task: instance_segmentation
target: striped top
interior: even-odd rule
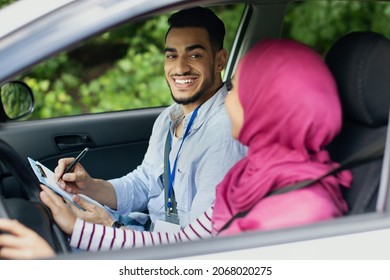
[[[70,246],[80,249],[90,251],[105,251],[130,248],[167,244],[210,238],[212,237],[212,227],[211,218],[213,210],[213,207],[211,207],[194,221],[175,233],[161,232],[137,231],[128,229],[107,227],[99,224],[94,224],[86,222],[80,219],[76,221],[70,242]]]

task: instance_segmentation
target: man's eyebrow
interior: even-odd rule
[[[206,50],[206,49],[203,45],[199,44],[194,44],[196,45],[192,45],[185,48],[186,51],[190,51],[200,48],[198,49]]]
[[[185,49],[186,52],[193,51],[191,50],[199,49],[206,50],[206,49],[203,45],[199,44],[194,44],[196,45],[187,46]],[[165,50],[165,52],[176,52],[178,51],[174,48],[166,47]]]
[[[171,48],[167,47],[167,49],[166,47],[164,51],[166,52],[164,53],[169,52],[176,52],[176,49],[175,48]]]

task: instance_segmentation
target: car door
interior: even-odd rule
[[[115,112],[111,113],[74,116],[42,120],[3,123],[0,133],[0,137],[9,144],[27,161],[27,157],[31,157],[52,169],[56,167],[58,159],[64,157],[75,157],[85,146],[90,148],[88,154],[83,158],[82,163],[92,176],[107,179],[122,175],[134,169],[142,160],[145,153],[152,128],[155,119],[162,109],[158,108],[131,111]]]

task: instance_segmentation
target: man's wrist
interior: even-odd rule
[[[118,221],[114,221],[111,226],[111,227],[116,228],[122,228],[120,227],[124,226],[124,224]]]

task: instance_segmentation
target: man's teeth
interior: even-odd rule
[[[188,79],[182,80],[176,79],[175,82],[181,84],[186,84],[194,82],[193,81],[193,79]]]

